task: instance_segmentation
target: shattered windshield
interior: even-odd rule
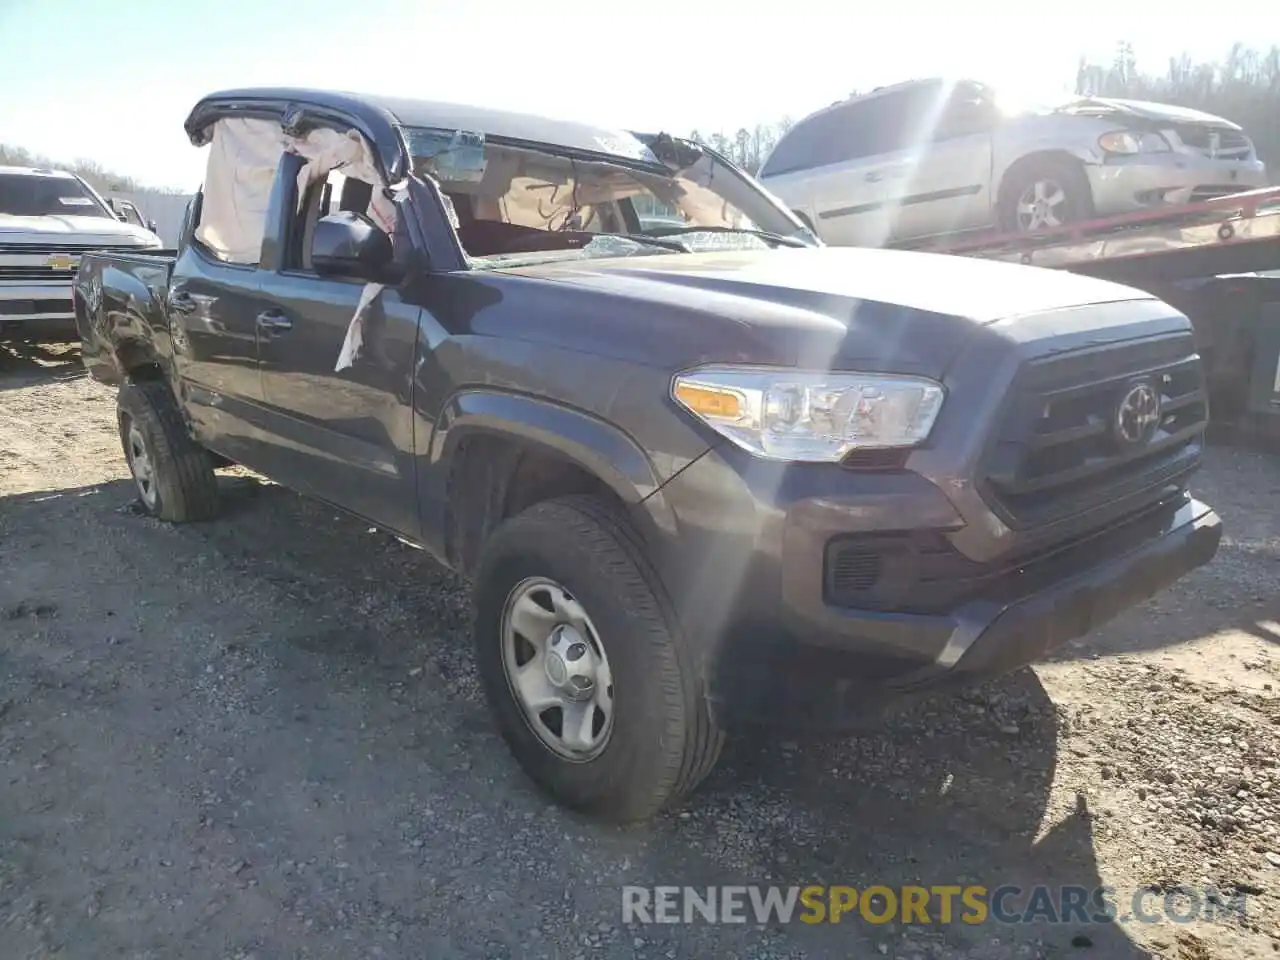
[[[32,217],[70,215],[85,217],[114,218],[79,181],[70,177],[60,177],[35,174],[0,174],[0,215]]]
[[[754,250],[814,243],[810,234],[757,185],[696,146],[669,138],[654,138],[663,159],[638,140],[634,140],[636,160],[577,156],[557,152],[555,147],[516,146],[487,140],[482,134],[413,127],[406,131],[416,175],[434,177],[450,204],[460,242],[477,266],[503,266],[542,261],[744,249]]]

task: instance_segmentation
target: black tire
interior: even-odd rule
[[[566,807],[619,824],[644,820],[671,806],[693,790],[716,764],[724,740],[710,715],[694,658],[679,633],[675,617],[633,531],[617,512],[595,497],[573,496],[539,503],[501,525],[485,545],[474,579],[476,589],[474,635],[479,673],[501,733],[522,768],[544,790]],[[602,753],[589,760],[567,760],[549,749],[532,729],[507,680],[502,653],[502,614],[513,588],[529,577],[547,577],[562,585],[578,599],[597,626],[611,666],[615,689],[613,730]]]
[[[117,401],[119,434],[134,479],[139,501],[145,510],[159,519],[177,523],[211,519],[218,511],[218,488],[211,455],[191,438],[168,385],[161,381],[130,381],[120,388]],[[148,496],[140,479],[132,447],[132,430],[136,426],[151,467],[153,496]]]
[[[1011,232],[1024,232],[1029,229],[1019,220],[1018,205],[1022,196],[1038,182],[1054,183],[1061,188],[1065,196],[1059,219],[1063,225],[1089,219],[1094,215],[1092,191],[1083,169],[1078,161],[1065,157],[1048,156],[1031,160],[1018,166],[1008,174],[1001,186],[998,214],[1000,229]]]

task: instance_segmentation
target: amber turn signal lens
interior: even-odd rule
[[[712,389],[687,383],[678,383],[675,388],[675,395],[679,401],[694,413],[704,417],[733,420],[739,419],[744,412],[741,398],[735,393]]]

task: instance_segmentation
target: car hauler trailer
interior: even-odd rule
[[[1062,269],[1124,283],[1153,293],[1184,312],[1194,324],[1198,346],[1205,363],[1214,430],[1223,434],[1280,442],[1280,187],[1272,187],[1181,206],[1081,222],[1032,234],[1006,234],[939,238],[911,245],[916,249]]]

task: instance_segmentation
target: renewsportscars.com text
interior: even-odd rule
[[[835,885],[681,887],[677,886],[623,886],[622,891],[623,923],[804,923],[815,924],[849,922],[923,924],[1023,924],[1039,922],[1071,924],[1219,922],[1230,918],[1242,923],[1246,916],[1245,894],[1185,885],[1166,890],[1143,888],[1124,894],[1109,886],[987,886],[949,885],[887,887],[879,884],[863,888]]]

